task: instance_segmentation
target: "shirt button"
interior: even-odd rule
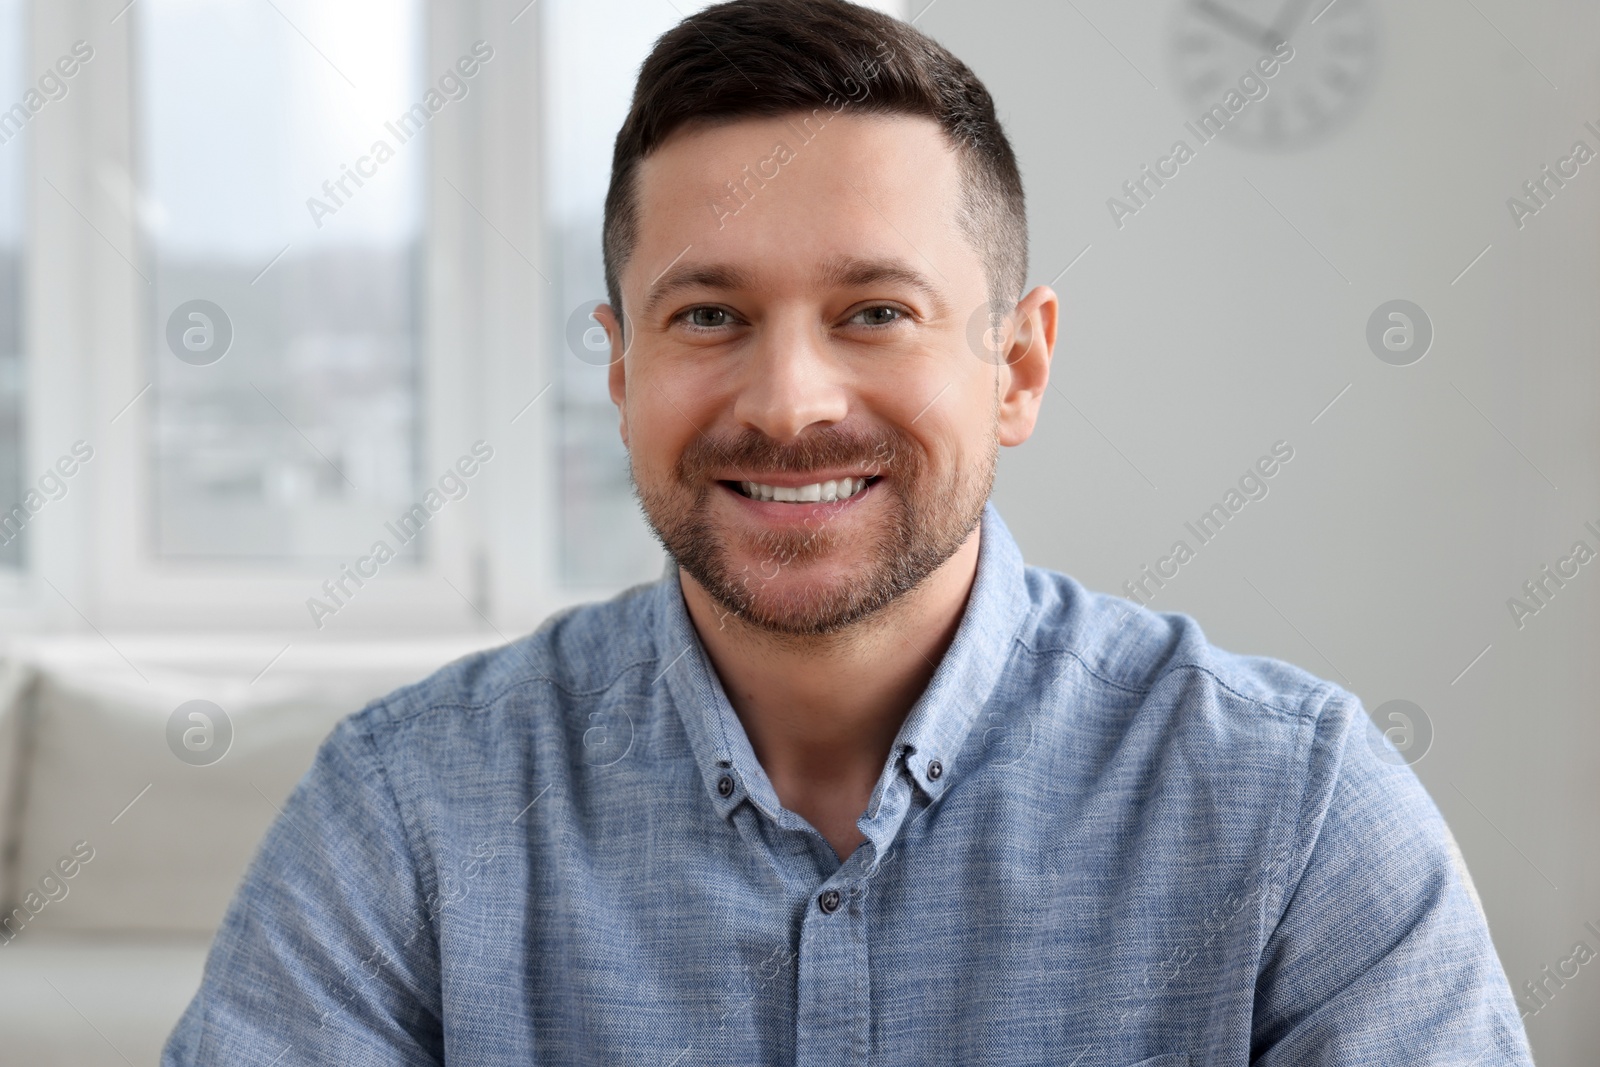
[[[927,767],[927,775],[930,780],[937,780],[942,776],[943,768],[941,761],[935,759],[930,761]]]
[[[717,785],[718,793],[723,797],[729,797],[734,790],[734,781],[732,776],[724,775],[719,778]]]
[[[839,908],[841,897],[839,892],[833,888],[823,892],[818,899],[819,905],[824,913],[832,914]]]

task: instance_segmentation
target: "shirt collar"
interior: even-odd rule
[[[982,514],[979,552],[975,580],[955,636],[924,691],[902,724],[867,810],[875,814],[902,757],[913,781],[935,800],[962,774],[962,749],[1008,658],[1009,648],[1029,608],[1025,565],[1019,549],[992,503],[986,503]],[[677,564],[669,558],[653,595],[653,638],[659,665],[656,679],[682,718],[712,804],[726,817],[747,797],[782,826],[782,805],[755,756],[737,714],[733,710],[684,604]]]

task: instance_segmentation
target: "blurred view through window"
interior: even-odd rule
[[[137,207],[151,276],[148,327],[154,543],[161,558],[293,562],[340,558],[416,499],[425,428],[419,345],[424,305],[426,127],[403,141],[387,128],[423,97],[428,83],[422,0],[276,0],[271,4],[194,0],[144,0],[135,9],[136,154],[141,192]],[[232,334],[228,351],[214,362],[184,361],[171,348],[173,313],[202,340]],[[348,176],[381,138],[394,150],[358,181]],[[184,305],[199,299],[221,308],[225,323],[184,314]],[[9,352],[10,334],[0,333],[0,352]],[[414,563],[420,541],[402,550]],[[307,205],[315,197],[332,212]]]

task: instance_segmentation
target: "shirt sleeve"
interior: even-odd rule
[[[418,1067],[443,1063],[437,936],[401,816],[372,739],[357,716],[344,720],[327,739],[262,842],[212,944],[199,990],[167,1041],[162,1067],[226,1064],[318,1065],[343,1064],[364,1067]]]
[[[1257,980],[1251,1061],[1259,1067],[1354,1067],[1374,1064],[1467,1067],[1532,1067],[1531,1054],[1506,976],[1492,945],[1486,919],[1448,826],[1414,772],[1371,722],[1357,697],[1336,688],[1317,720],[1311,744],[1309,776],[1293,844],[1282,915],[1265,945]]]

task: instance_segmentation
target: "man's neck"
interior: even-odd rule
[[[902,724],[928,683],[958,629],[976,575],[980,529],[976,529],[958,551],[914,590],[847,631],[821,638],[779,638],[724,612],[686,571],[679,574],[688,612],[756,755],[787,808],[792,797],[803,801],[842,794],[847,805],[870,794]]]

